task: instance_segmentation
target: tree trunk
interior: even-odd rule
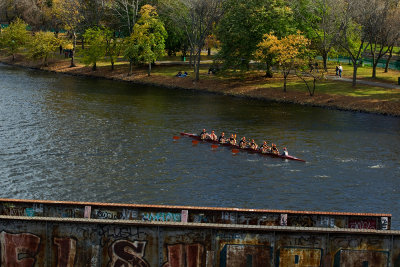
[[[211,54],[211,48],[208,48],[208,53],[207,53],[209,57]]]
[[[133,63],[131,60],[129,63],[129,69],[128,76],[131,76],[132,75]]]
[[[374,61],[376,62],[373,61],[373,67],[372,74],[372,78],[376,78],[376,70],[378,62],[378,60]]]
[[[199,47],[198,55],[197,58],[197,62],[195,62],[195,66],[196,65],[198,66],[194,69],[196,69],[195,77],[195,81],[199,81],[199,71],[200,67],[201,53],[201,48]]]
[[[285,72],[284,75],[284,90],[283,90],[286,94],[287,89],[286,91],[287,85],[287,80],[288,73],[286,74]]]
[[[327,57],[328,57],[327,53],[323,53],[322,55],[323,61],[323,67],[326,72],[327,72]]]
[[[391,46],[389,51],[390,51],[389,55],[387,59],[385,67],[385,71],[383,72],[387,73],[388,72],[389,64],[393,54],[393,47],[395,46]]]
[[[352,86],[355,87],[357,82],[357,68],[358,70],[357,62],[353,62],[353,75]]]
[[[148,67],[148,76],[152,75],[151,74],[151,62],[149,62]]]
[[[70,67],[76,67],[76,66],[74,62],[75,53],[76,45],[76,34],[74,30],[73,35],[73,47],[72,51],[71,62]]]
[[[111,69],[113,72],[114,68],[114,61],[115,60],[111,59]]]
[[[97,70],[97,66],[96,62],[95,62],[92,67],[92,71],[96,71]]]

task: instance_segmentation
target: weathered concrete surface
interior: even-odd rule
[[[244,223],[237,218],[242,215],[251,214],[251,218],[277,212],[269,211],[188,207],[154,206],[90,203],[0,200],[1,214],[12,212],[14,216],[0,214],[0,242],[1,266],[118,266],[122,267],[147,266],[179,267],[222,266],[354,266],[358,267],[373,266],[400,266],[400,231],[372,229],[359,229],[332,227],[330,223],[317,227],[313,226],[301,227]],[[333,217],[331,221],[336,222],[335,216],[344,217],[348,226],[354,224],[354,220],[361,218],[371,226],[374,218],[379,218],[375,221],[377,226],[382,217],[391,217],[387,214],[337,214],[294,212],[285,211],[289,222],[290,214]],[[227,220],[220,223],[212,222],[188,222],[191,213],[202,212],[212,217],[219,213],[236,212],[236,215],[222,217]],[[91,218],[95,214],[115,214],[106,217],[111,218]],[[118,215],[121,209],[132,209],[132,212],[125,211],[125,215]]]

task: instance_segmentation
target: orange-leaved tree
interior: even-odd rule
[[[282,72],[284,79],[284,93],[286,90],[287,78],[291,71],[302,68],[307,64],[307,60],[309,53],[309,49],[310,41],[298,31],[297,34],[293,34],[279,39],[272,33],[265,34],[262,41],[258,44],[256,52],[256,58],[262,62],[267,63],[267,73],[270,66],[275,65]]]

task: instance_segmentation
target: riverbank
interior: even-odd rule
[[[70,69],[70,60],[55,59],[50,62],[48,67],[43,67],[41,62],[27,60],[19,54],[13,62],[10,57],[0,57],[0,62],[17,66],[25,67],[58,73],[88,77],[103,78],[140,84],[165,87],[172,89],[176,88],[203,91],[232,96],[262,99],[272,101],[353,111],[400,116],[400,90],[359,84],[356,88],[352,88],[350,83],[334,80],[322,80],[317,82],[317,88],[314,96],[310,96],[303,82],[295,77],[289,78],[287,92],[283,92],[282,87],[283,83],[282,78],[277,74],[275,78],[267,79],[258,71],[249,72],[244,75],[228,75],[220,76],[208,75],[206,67],[200,71],[200,81],[194,83],[193,74],[189,66],[156,64],[153,68],[151,76],[147,76],[147,68],[135,68],[132,75],[128,77],[128,63],[119,61],[112,72],[108,63],[99,63],[96,72],[90,68],[80,64]],[[174,75],[180,70],[189,72],[189,77],[179,78]]]

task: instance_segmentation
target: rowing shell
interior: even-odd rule
[[[288,156],[270,153],[264,153],[259,150],[255,150],[250,148],[238,148],[240,147],[236,145],[232,145],[229,143],[220,143],[217,141],[212,140],[208,139],[203,140],[197,134],[181,132],[180,135],[185,136],[191,137],[192,138],[203,142],[207,142],[221,145],[222,146],[226,146],[245,151],[251,153],[256,153],[261,155],[266,156],[277,158],[292,160],[297,161],[306,162],[305,160],[292,156],[288,155]]]

